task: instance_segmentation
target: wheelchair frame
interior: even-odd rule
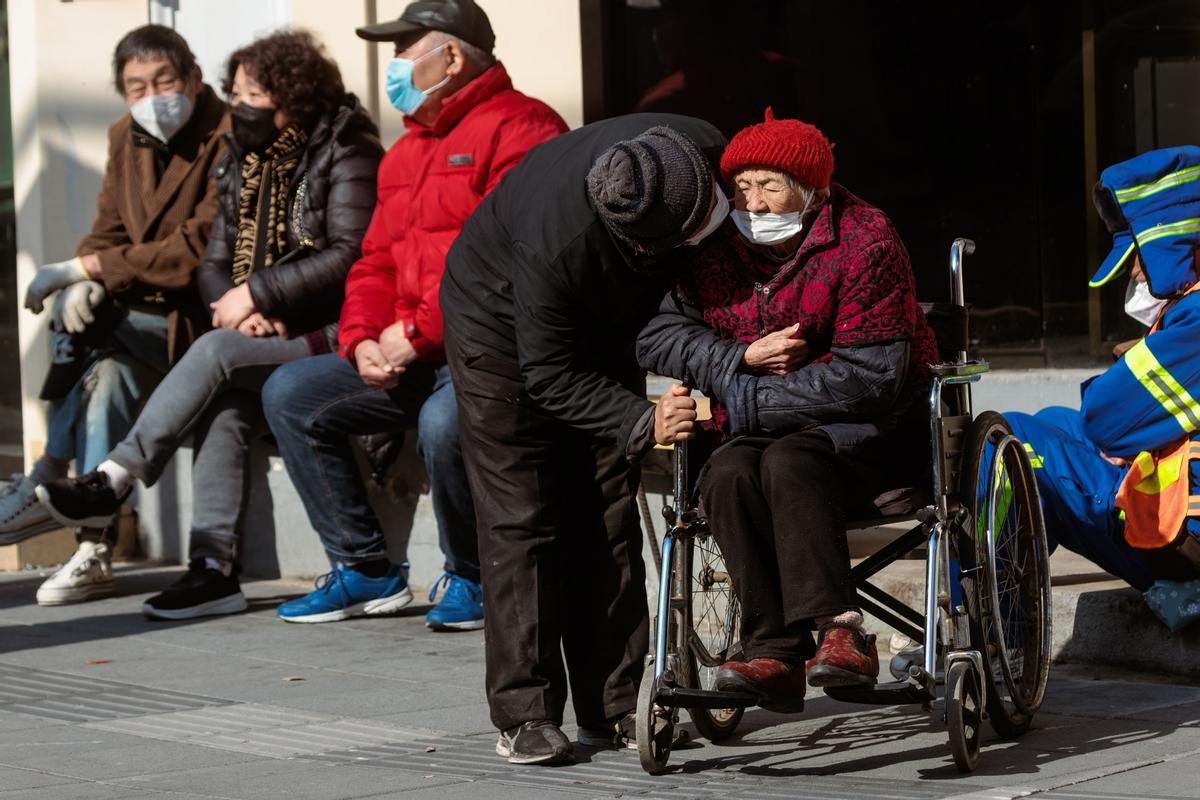
[[[1049,668],[1051,602],[1044,523],[1028,456],[1000,416],[991,411],[974,418],[970,386],[990,370],[986,362],[968,361],[963,273],[963,257],[974,252],[974,242],[957,238],[950,253],[951,298],[957,324],[950,360],[933,366],[929,398],[934,502],[910,514],[879,517],[847,524],[847,532],[912,520],[918,524],[851,568],[861,608],[924,645],[921,663],[909,663],[904,679],[884,685],[827,687],[826,694],[841,701],[884,705],[917,704],[931,712],[937,697],[939,655],[945,675],[944,708],[952,754],[961,771],[971,772],[977,764],[983,719],[1006,738],[1024,733],[1042,700]],[[732,734],[745,708],[757,704],[756,695],[701,688],[700,671],[740,657],[737,635],[737,604],[726,573],[705,563],[703,580],[725,580],[728,604],[718,653],[710,653],[693,627],[693,551],[712,537],[705,521],[691,502],[686,442],[680,442],[673,455],[674,503],[662,510],[670,528],[662,539],[658,597],[652,640],[637,704],[637,740],[642,767],[654,775],[666,769],[679,708],[687,708],[699,732],[713,740]],[[870,577],[924,544],[926,550],[924,608],[917,610],[869,582]],[[1017,551],[1023,530],[1029,545],[1006,562],[999,526],[1017,525],[1010,548]],[[998,585],[1017,576],[1016,600],[1007,588],[1003,600]],[[1014,609],[1026,616],[1010,633],[1004,630]],[[1021,648],[1020,664],[1009,652],[1010,643]],[[973,473],[963,466],[966,458],[973,458]]]

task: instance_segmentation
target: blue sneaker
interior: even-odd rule
[[[441,599],[426,615],[426,626],[435,630],[477,630],[484,626],[484,614],[482,600],[482,588],[479,584],[447,572],[434,585],[429,594],[429,601],[433,602],[440,587],[446,587]]]
[[[414,599],[400,565],[390,565],[388,572],[381,578],[370,578],[357,571],[339,564],[330,572],[318,577],[315,582],[316,590],[307,595],[281,604],[277,610],[278,616],[286,622],[313,623],[337,621],[357,616],[380,615],[392,613],[408,605]]]

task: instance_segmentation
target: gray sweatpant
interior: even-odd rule
[[[194,457],[192,477],[193,511],[190,541],[190,558],[210,557],[228,561],[235,560],[238,522],[247,492],[246,476],[248,447],[254,438],[269,432],[262,410],[260,394],[264,382],[279,365],[311,355],[305,339],[253,338],[230,329],[216,329],[201,336],[154,390],[127,436],[108,455],[148,487],[154,485],[181,444],[193,435]]]

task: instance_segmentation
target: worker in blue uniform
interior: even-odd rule
[[[1105,169],[1092,197],[1115,245],[1089,283],[1094,288],[1129,273],[1125,311],[1150,328],[1146,336],[1126,348],[1112,367],[1083,384],[1080,411],[1053,406],[1035,414],[1005,413],[1034,466],[1051,546],[1061,545],[1084,556],[1143,592],[1159,580],[1192,581],[1200,578],[1200,400],[1200,284],[1200,147],[1186,146],[1149,152]]]

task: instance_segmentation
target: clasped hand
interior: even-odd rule
[[[369,385],[382,389],[390,389],[397,385],[400,377],[418,356],[407,335],[403,322],[397,322],[385,329],[380,335],[379,340],[365,340],[357,345],[354,354],[355,365],[363,381]]]
[[[83,333],[89,325],[95,321],[94,309],[106,299],[107,293],[103,285],[97,281],[86,280],[69,285],[58,292],[51,309],[51,324],[52,328],[74,334]]]
[[[768,334],[752,343],[743,355],[742,364],[744,371],[752,374],[780,376],[785,375],[803,365],[808,358],[809,348],[806,340],[794,338],[800,329],[797,324]]]

